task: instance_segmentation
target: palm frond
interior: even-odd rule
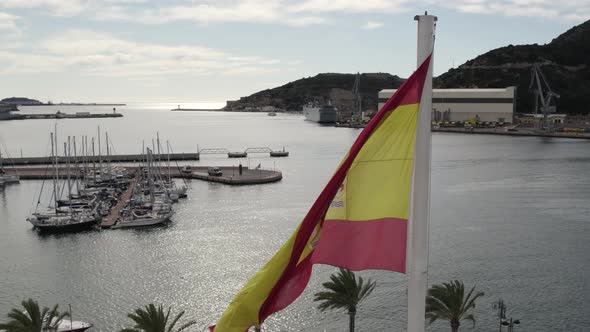
[[[329,281],[322,284],[325,290],[314,294],[314,301],[321,302],[318,306],[319,311],[324,311],[330,309],[348,309],[349,312],[356,312],[356,306],[370,295],[377,284],[370,280],[366,281],[361,277],[357,278],[353,272],[349,270],[340,268],[337,274],[332,274]]]
[[[190,321],[184,324],[179,328],[175,331],[177,332],[180,332],[184,330],[193,325],[197,324],[197,321],[193,320]]]
[[[128,314],[128,317],[136,324],[131,328],[126,328],[120,332],[175,332],[181,331],[196,323],[196,321],[191,321],[182,325],[177,331],[173,329],[184,314],[185,310],[176,315],[174,319],[170,322],[169,321],[172,307],[169,307],[165,312],[162,304],[157,307],[153,304],[149,304],[143,308],[138,308],[133,312]]]
[[[428,291],[426,302],[426,316],[430,324],[439,319],[445,319],[451,322],[459,322],[462,320],[471,320],[475,325],[475,320],[472,311],[475,306],[475,301],[480,297],[485,295],[482,291],[474,294],[475,290],[475,286],[471,288],[469,292],[465,295],[465,286],[461,281],[457,280],[433,285]]]

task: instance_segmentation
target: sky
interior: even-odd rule
[[[360,72],[386,72],[403,77],[409,76],[416,66],[416,23],[412,17],[425,11],[437,16],[434,74],[438,75],[492,49],[512,44],[545,44],[570,28],[590,19],[590,0],[412,0],[101,0],[0,0],[0,98],[20,96],[55,102],[223,102],[323,72],[355,73]]]

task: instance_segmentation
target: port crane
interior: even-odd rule
[[[560,97],[560,95],[554,92],[551,88],[547,80],[542,72],[538,63],[534,63],[531,68],[531,78],[529,88],[534,94],[534,113],[538,114],[539,109],[541,109],[543,116],[542,129],[549,129],[550,125],[548,119],[548,115],[551,113],[555,113],[556,106],[551,106],[552,101]]]

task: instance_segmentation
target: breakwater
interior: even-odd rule
[[[30,157],[8,158],[3,159],[6,165],[24,166],[33,165],[64,164],[68,163],[73,164],[84,162],[85,163],[98,163],[102,162],[121,163],[135,163],[145,161],[145,155],[139,154],[125,154],[121,155],[95,156],[72,156],[68,157],[64,156],[50,157],[52,156],[42,157]],[[165,161],[163,160],[178,161],[191,161],[200,160],[201,154],[209,154],[213,155],[224,154],[231,158],[245,158],[250,154],[264,154],[268,153],[271,157],[285,157],[289,156],[289,152],[284,149],[280,150],[273,150],[268,147],[254,147],[239,151],[231,151],[226,148],[211,148],[201,149],[195,153],[181,153],[159,154],[153,154],[154,160]]]
[[[89,113],[85,112],[73,113],[73,114],[57,112],[58,113],[34,114],[15,114],[11,113],[0,117],[0,121],[17,120],[24,120],[47,119],[75,119],[98,118],[118,118],[124,116],[120,113]]]
[[[46,165],[55,163],[60,164],[64,164],[69,163],[74,164],[82,162],[89,163],[111,162],[112,163],[132,163],[145,161],[145,155],[139,154],[127,154],[123,155],[95,156],[73,157],[58,156],[57,158],[51,157],[32,157],[10,158],[4,158],[4,163],[7,165],[16,165],[20,166],[25,165]],[[153,156],[155,160],[168,160],[168,158],[172,161],[184,161],[199,160],[200,153],[173,153],[169,154],[154,154]]]
[[[276,182],[282,180],[282,171],[257,168],[251,169],[243,165],[240,173],[240,167],[228,166],[218,167],[221,171],[221,175],[210,175],[208,172],[209,166],[194,166],[189,170],[183,170],[177,167],[166,168],[162,167],[157,171],[162,174],[169,174],[173,178],[195,179],[232,185],[250,185]],[[49,167],[23,167],[9,168],[5,169],[6,173],[19,176],[21,180],[38,180],[51,179],[57,176],[59,179],[76,178],[84,177],[83,169],[71,167],[72,168],[60,167],[56,168],[48,166]],[[135,174],[139,171],[139,167],[135,166],[126,166],[125,168],[129,174]]]

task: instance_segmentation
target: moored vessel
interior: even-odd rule
[[[336,108],[330,104],[324,105],[320,105],[316,103],[307,103],[303,108],[303,112],[305,116],[306,120],[323,124],[332,124],[336,122],[338,118]]]

